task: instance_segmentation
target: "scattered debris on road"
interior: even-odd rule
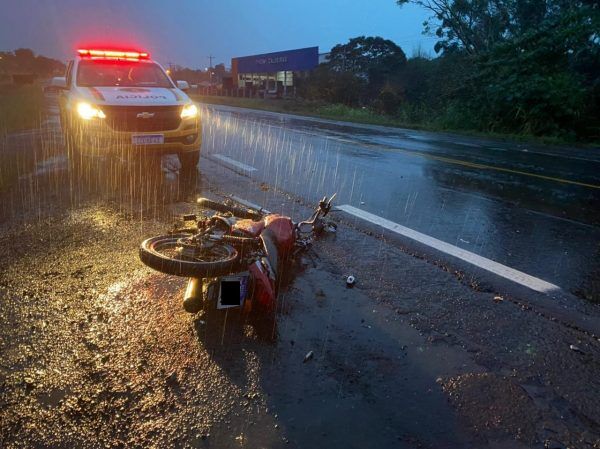
[[[347,277],[346,282],[347,287],[351,288],[352,287],[355,285],[356,281],[355,277],[351,275]]]
[[[572,344],[568,347],[575,352],[583,354],[585,352],[578,347],[578,346]]]
[[[306,363],[311,360],[314,356],[314,354],[312,350],[306,354],[304,358],[303,363]]]

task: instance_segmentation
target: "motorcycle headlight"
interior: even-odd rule
[[[81,102],[77,104],[77,111],[80,117],[85,120],[90,120],[96,118],[104,119],[106,116],[103,111],[96,106],[86,102]]]
[[[191,118],[195,118],[198,114],[198,109],[196,105],[192,103],[184,106],[181,112],[181,117],[182,119]]]

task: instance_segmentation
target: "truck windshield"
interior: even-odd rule
[[[171,88],[173,86],[169,78],[157,64],[150,62],[141,62],[84,60],[79,63],[77,77],[77,85],[89,87],[94,86],[114,86],[133,87],[138,86]]]

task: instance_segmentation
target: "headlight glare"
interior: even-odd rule
[[[196,105],[192,103],[184,106],[181,112],[181,117],[182,119],[191,118],[195,118],[198,114],[198,109]]]
[[[85,120],[90,120],[96,118],[104,119],[106,116],[103,111],[94,105],[85,102],[81,102],[77,104],[77,111],[80,117]]]

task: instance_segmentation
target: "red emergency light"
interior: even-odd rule
[[[143,59],[149,59],[149,53],[132,50],[119,50],[97,49],[78,49],[77,51],[80,57],[84,58],[99,59],[105,59],[128,60],[137,61]]]

